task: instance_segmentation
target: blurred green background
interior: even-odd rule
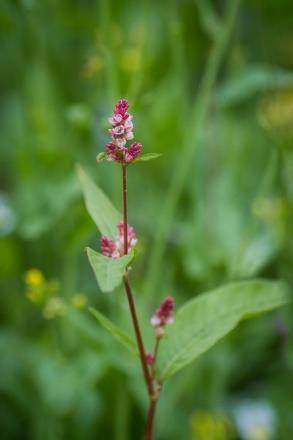
[[[130,222],[136,229],[139,239],[139,255],[132,276],[137,302],[146,320],[163,297],[172,293],[178,305],[197,294],[226,282],[259,276],[290,281],[292,277],[292,248],[290,238],[293,156],[293,4],[291,0],[210,1],[200,0],[147,1],[49,0],[2,0],[0,7],[1,69],[1,124],[0,259],[1,293],[0,371],[0,439],[18,440],[101,439],[125,440],[141,438],[146,410],[146,398],[139,365],[113,341],[89,314],[88,305],[97,307],[113,320],[131,331],[122,288],[107,296],[99,292],[84,252],[85,245],[99,248],[99,236],[85,209],[74,167],[79,161],[120,208],[120,171],[118,166],[106,163],[97,166],[95,157],[107,140],[107,119],[117,98],[128,97],[134,115],[136,140],[143,144],[145,152],[163,153],[161,159],[131,167],[129,173]],[[164,440],[293,439],[293,380],[292,312],[289,307],[243,324],[165,386],[158,408],[155,438]]]

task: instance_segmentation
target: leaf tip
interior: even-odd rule
[[[98,164],[106,160],[107,159],[107,155],[106,152],[101,152],[96,156],[96,160]]]

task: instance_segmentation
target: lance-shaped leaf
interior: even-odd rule
[[[138,162],[142,162],[151,160],[159,158],[159,157],[163,155],[160,153],[147,153],[140,155],[133,160],[132,163]]]
[[[123,330],[111,321],[100,312],[99,311],[95,309],[90,307],[89,309],[90,311],[93,315],[106,330],[119,342],[125,347],[133,354],[138,355],[135,341]]]
[[[115,259],[108,257],[104,256],[88,247],[86,249],[89,260],[95,275],[97,281],[100,288],[103,292],[110,292],[114,290],[121,282],[123,277],[124,271],[126,266],[130,263],[134,256],[134,252],[133,250],[128,254]]]
[[[175,316],[175,323],[167,327],[167,335],[162,342],[160,348],[157,368],[161,379],[165,379],[177,372],[211,347],[228,333],[242,320],[281,306],[289,302],[288,293],[285,285],[280,282],[273,282],[262,280],[232,283],[195,298],[179,309]]]
[[[116,235],[117,231],[116,227],[118,222],[122,219],[122,215],[118,212],[104,193],[91,179],[86,173],[81,166],[77,165],[77,170],[80,181],[85,199],[86,207],[91,217],[97,226],[101,234],[107,235],[112,237]]]

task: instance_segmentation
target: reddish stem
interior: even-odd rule
[[[157,336],[156,339],[155,345],[153,353],[154,358],[151,367],[152,374],[152,378],[155,379],[155,364],[157,357],[159,345],[161,338]]]
[[[122,182],[123,202],[123,220],[124,230],[123,228],[124,234],[124,254],[128,254],[128,219],[127,198],[127,182],[126,169],[126,165],[122,163]]]
[[[152,440],[152,436],[154,421],[155,410],[156,408],[157,399],[155,400],[151,400],[148,412],[146,428],[145,436],[144,440]]]
[[[153,388],[152,381],[146,361],[145,355],[145,351],[138,320],[135,305],[134,300],[129,282],[128,277],[128,272],[126,268],[124,278],[124,284],[126,292],[133,324],[137,341],[139,352],[140,359],[144,376],[150,398],[153,394]]]
[[[128,275],[128,270],[126,266],[125,271],[124,278],[123,278],[129,306],[137,342],[141,364],[146,384],[150,398],[153,394],[153,386],[152,381],[146,360],[144,346],[136,310],[134,299],[129,282]],[[128,254],[128,249],[127,212],[127,188],[126,165],[122,163],[122,178],[123,200],[123,226],[124,238],[124,254]]]

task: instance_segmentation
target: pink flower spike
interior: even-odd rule
[[[161,303],[159,307],[155,312],[151,319],[151,324],[155,327],[163,327],[167,324],[170,324],[174,322],[173,315],[174,305],[174,301],[173,297],[169,296],[167,296]]]
[[[127,231],[128,249],[129,251],[134,247],[137,242],[135,232],[133,227],[129,225],[127,225]],[[124,224],[122,220],[121,222],[119,222],[117,226],[118,232],[118,239],[116,243],[121,249],[122,254],[123,254],[124,246]]]
[[[149,352],[146,352],[145,354],[145,358],[148,365],[152,365],[153,364],[155,359],[153,353]]]
[[[134,137],[133,132],[133,128],[132,115],[127,112],[128,106],[128,100],[122,99],[115,105],[112,117],[109,118],[109,122],[112,124],[112,128],[108,130],[110,134],[114,143],[120,148],[124,146],[126,142]]]
[[[118,233],[114,240],[110,239],[110,238],[104,235],[101,238],[101,249],[102,255],[112,258],[118,258],[124,255],[124,229],[123,225],[124,225],[123,221],[118,223],[117,228]],[[128,225],[127,229],[128,241],[128,252],[130,252],[133,248],[136,245],[137,241],[134,229],[132,226]]]
[[[105,145],[105,150],[108,161],[115,161],[124,164],[131,163],[140,153],[142,148],[141,144],[136,142],[127,147],[126,143],[134,138],[133,127],[133,116],[127,112],[128,108],[128,101],[125,99],[120,99],[116,104],[114,108],[113,114],[108,120],[112,126],[108,130],[112,140]]]
[[[102,255],[113,258],[115,258],[119,257],[119,252],[118,254],[116,246],[114,242],[106,236],[104,234],[101,238],[100,243],[101,241],[101,249]]]
[[[127,110],[129,106],[128,101],[125,99],[120,99],[117,103],[114,108],[114,113],[115,115],[119,114],[124,115]]]

